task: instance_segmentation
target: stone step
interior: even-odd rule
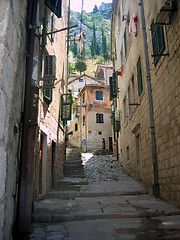
[[[67,177],[72,178],[85,178],[84,174],[68,174],[68,176],[64,175]]]
[[[43,201],[34,203],[34,208],[33,221],[37,223],[38,222],[49,222],[76,221],[94,219],[103,219],[126,218],[147,218],[151,217],[164,216],[172,216],[180,214],[180,210],[173,206],[169,204],[156,199],[146,194],[139,196],[133,196],[131,195],[107,197],[108,196],[95,196],[90,198],[88,197],[77,197],[68,200],[64,199],[48,198]]]
[[[109,197],[118,196],[133,196],[144,195],[146,194],[146,190],[132,191],[128,192],[124,191],[116,191],[116,192],[113,190],[105,191],[104,192],[102,188],[102,191],[88,191],[90,190],[85,191],[81,191],[79,192],[71,190],[72,191],[59,191],[53,190],[49,192],[48,191],[47,198],[60,199],[73,199],[77,197],[77,198],[82,197],[106,197],[111,196]]]
[[[62,191],[79,191],[82,186],[83,185],[65,185],[67,186],[63,185],[58,185],[54,188],[57,190]]]
[[[58,180],[57,179],[57,183],[56,181],[57,185],[62,185],[60,186],[65,185],[63,186],[72,185],[87,185],[88,183],[88,181],[84,179],[80,178],[74,178],[74,179],[66,177],[67,178],[65,178]]]

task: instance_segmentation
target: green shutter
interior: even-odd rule
[[[61,97],[61,119],[62,121],[66,121],[71,120],[71,116],[72,100],[72,95],[70,94],[62,94]]]
[[[112,77],[109,77],[109,90],[110,100],[114,99],[113,98],[113,88]]]
[[[45,88],[43,91],[43,96],[45,101],[49,104],[51,103],[52,99],[52,88]]]
[[[153,50],[153,55],[160,55],[164,52],[165,48],[165,43],[163,27],[161,26],[156,26],[154,23],[154,19],[151,25],[152,44]],[[154,56],[154,65],[156,66],[158,62],[161,57],[162,56]]]
[[[115,112],[112,112],[113,128],[113,129],[115,132],[119,132],[121,129],[121,125],[119,120],[117,121],[115,121]]]
[[[109,77],[109,81],[110,93],[110,100],[112,100],[112,99],[117,97],[118,89],[118,83],[117,74],[118,73],[114,72],[112,77]]]
[[[118,89],[118,85],[117,72],[114,72],[113,75],[113,97],[116,98],[117,97]]]
[[[143,90],[142,78],[141,65],[141,61],[139,56],[137,64],[137,75],[138,89],[138,94],[140,97],[140,93],[141,94]]]

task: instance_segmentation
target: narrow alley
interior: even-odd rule
[[[180,239],[180,210],[174,206],[153,197],[147,194],[145,189],[141,185],[126,174],[121,167],[114,156],[110,155],[94,155],[91,153],[82,153],[82,158],[79,148],[69,147],[67,150],[67,161],[65,169],[66,177],[57,181],[56,188],[50,191],[45,199],[34,203],[33,222],[33,231],[29,240],[102,240],[124,240],[167,239],[176,240]]]
[[[180,240],[180,33],[180,0],[53,0],[2,0],[0,10],[0,181],[0,240]]]

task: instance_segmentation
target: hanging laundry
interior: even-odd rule
[[[130,20],[129,27],[129,32],[128,30],[129,34],[132,32],[134,36],[137,36],[137,15],[138,14],[134,13],[131,18]]]

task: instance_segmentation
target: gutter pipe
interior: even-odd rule
[[[144,10],[143,0],[140,0],[139,6],[140,5],[141,20],[143,36],[143,40],[145,59],[145,63],[146,75],[147,85],[148,99],[149,109],[150,127],[151,139],[152,151],[153,167],[154,175],[154,179],[153,192],[155,197],[158,198],[159,198],[160,194],[159,195],[159,190],[158,171],[157,155],[156,146],[156,140],[155,136],[154,119],[153,106],[152,95],[151,82],[150,71],[149,62],[148,51],[147,38],[145,21]]]

